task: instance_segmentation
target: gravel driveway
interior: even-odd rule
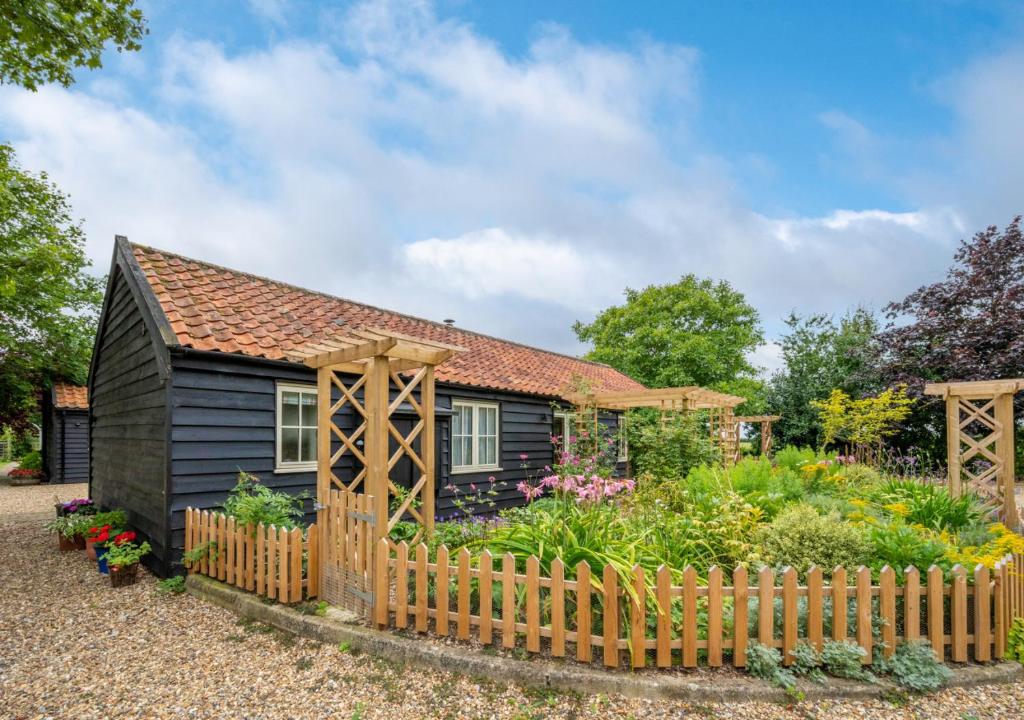
[[[979,718],[1024,718],[1024,683],[992,688],[948,691],[906,703],[805,703],[793,708],[762,704],[700,705],[536,692],[451,675],[400,668],[338,648],[288,636],[266,626],[241,622],[227,611],[184,595],[164,596],[148,574],[133,588],[112,590],[81,552],[58,553],[55,540],[40,528],[51,515],[54,491],[64,500],[85,495],[84,485],[0,487],[0,717],[7,718],[332,718],[756,718],[942,718],[948,720]]]

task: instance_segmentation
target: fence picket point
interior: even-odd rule
[[[551,564],[550,610],[551,616],[551,652],[553,657],[565,657],[565,598],[564,575],[564,565],[560,558],[556,557]]]
[[[774,641],[774,574],[771,568],[765,566],[759,573],[758,598],[758,643],[771,647]]]
[[[927,575],[927,613],[928,635],[933,650],[941,661],[945,656],[944,609],[943,574],[941,569],[934,565],[929,568]]]
[[[807,631],[808,641],[818,652],[822,651],[824,643],[823,628],[823,573],[820,567],[813,565],[808,570],[806,578],[807,588]]]
[[[584,560],[577,565],[576,577],[577,595],[577,616],[576,620],[577,642],[577,659],[582,662],[588,663],[592,661],[592,631],[591,600],[592,588],[591,569],[588,561]]]
[[[857,643],[867,652],[860,662],[865,665],[869,665],[872,661],[873,642],[871,618],[872,600],[871,572],[869,568],[862,566],[857,570],[856,581],[856,633]]]
[[[782,646],[783,665],[790,666],[795,660],[792,652],[796,646],[798,631],[797,623],[798,619],[797,592],[798,579],[796,570],[791,567],[786,567],[783,573],[782,599],[783,615]]]
[[[909,642],[916,641],[920,636],[920,574],[917,568],[909,565],[904,571],[904,639]]]
[[[832,589],[832,600],[833,616],[832,639],[836,641],[845,641],[848,635],[847,618],[847,610],[848,606],[847,597],[847,574],[845,568],[837,566],[833,569],[831,585]]]
[[[646,664],[646,647],[645,643],[646,635],[646,587],[644,570],[639,564],[635,564],[632,569],[634,597],[630,596],[631,662],[633,668],[643,668]]]
[[[448,548],[443,544],[437,548],[436,559],[435,602],[435,632],[442,637],[448,635],[449,617],[449,575]]]
[[[619,631],[619,615],[620,609],[618,597],[618,574],[613,565],[604,565],[603,572],[603,613],[602,617],[603,625],[603,660],[606,667],[619,667],[619,651],[618,647]]]
[[[470,640],[470,596],[471,592],[470,573],[470,553],[466,547],[462,547],[458,555],[457,586],[457,637],[462,640]]]
[[[658,569],[656,579],[656,596],[658,607],[656,636],[657,640],[656,655],[656,663],[658,667],[670,667],[672,658],[671,641],[672,622],[671,617],[671,611],[672,599],[671,592],[672,574],[668,567],[663,564]]]
[[[409,547],[407,542],[402,540],[397,547],[395,594],[395,626],[400,629],[408,627],[409,611]]]
[[[889,565],[885,565],[880,572],[879,579],[880,597],[879,604],[881,617],[883,622],[882,631],[883,653],[886,658],[892,657],[896,646],[896,592],[895,571]]]
[[[683,640],[682,649],[682,663],[684,667],[697,667],[697,574],[692,565],[687,565],[683,572],[683,624],[681,630]]]
[[[979,662],[986,662],[992,659],[991,619],[990,571],[983,564],[977,564],[974,573],[974,659]]]
[[[736,567],[733,572],[734,614],[734,632],[733,663],[735,667],[744,667],[746,663],[746,657],[748,638],[748,622],[749,608],[748,573],[745,567]]]
[[[481,555],[479,561],[480,622],[479,627],[479,638],[481,643],[485,645],[491,644],[493,640],[493,581],[492,577],[493,561],[490,551],[485,549]]]

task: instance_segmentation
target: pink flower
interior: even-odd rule
[[[526,460],[530,457],[529,456],[527,453],[521,453],[519,457],[520,457],[520,459],[525,461]]]

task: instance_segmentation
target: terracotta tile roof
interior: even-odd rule
[[[67,409],[89,409],[88,392],[87,387],[80,386],[63,383],[56,383],[53,388],[54,406],[58,408]]]
[[[180,344],[201,350],[237,353],[271,359],[285,359],[285,354],[310,342],[345,333],[347,329],[381,328],[420,338],[456,345],[467,349],[436,368],[438,381],[532,394],[554,396],[563,393],[574,376],[584,376],[595,390],[615,391],[639,389],[644,386],[608,366],[381,309],[133,244],[134,255],[150,284]]]

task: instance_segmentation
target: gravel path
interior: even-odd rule
[[[85,495],[85,485],[0,487],[0,718],[64,718],[83,720],[110,718],[380,718],[755,718],[759,720],[802,718],[942,718],[948,720],[979,718],[1024,718],[1024,683],[992,688],[948,691],[907,703],[805,703],[792,708],[768,704],[701,705],[536,692],[456,676],[401,668],[338,648],[288,636],[266,626],[241,622],[231,613],[184,595],[162,595],[148,574],[135,587],[113,590],[80,552],[58,553],[55,540],[40,528],[51,515],[54,491],[64,500]]]

